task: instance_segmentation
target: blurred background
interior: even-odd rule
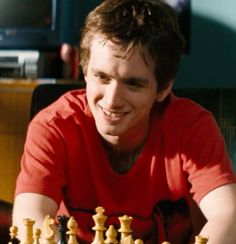
[[[32,98],[32,94],[36,86],[47,83],[52,84],[83,84],[83,77],[79,70],[77,43],[79,32],[85,17],[91,9],[101,1],[95,0],[88,0],[84,1],[74,0],[1,0],[0,5],[0,132],[0,199],[9,202],[13,201],[15,182],[19,170],[20,160],[23,148],[27,126],[30,120],[30,114]],[[236,78],[236,17],[235,13],[236,5],[236,0],[167,0],[178,12],[182,30],[187,40],[187,46],[176,81],[174,89],[178,95],[190,97],[212,111],[224,135],[227,147],[235,169],[236,169],[236,113],[234,107],[236,100],[235,96]]]

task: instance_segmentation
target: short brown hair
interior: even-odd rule
[[[83,72],[86,73],[90,54],[91,43],[95,35],[101,35],[107,40],[118,42],[125,51],[132,51],[135,47],[139,47],[145,61],[145,51],[146,49],[155,63],[155,73],[158,84],[158,91],[163,90],[167,85],[169,80],[174,78],[177,74],[183,49],[184,41],[180,31],[175,11],[167,4],[161,0],[105,0],[99,5],[87,16],[84,27],[81,32],[80,45],[80,59]]]

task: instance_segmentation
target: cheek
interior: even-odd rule
[[[86,87],[87,93],[91,94],[95,93],[97,89],[96,86],[95,82],[89,77],[86,77]]]
[[[100,86],[99,86],[95,84],[97,83],[89,81],[91,82],[87,82],[86,91],[88,100],[91,102],[97,101],[98,100],[102,98],[103,96],[103,92]]]
[[[156,94],[152,93],[140,94],[142,93],[133,95],[132,93],[132,96],[130,96],[133,102],[132,103],[137,107],[139,107],[145,109],[150,109],[153,105],[156,100]]]

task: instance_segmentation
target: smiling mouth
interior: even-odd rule
[[[106,117],[108,117],[112,119],[120,119],[129,112],[125,112],[111,111],[107,110],[103,108],[102,109],[102,110]]]

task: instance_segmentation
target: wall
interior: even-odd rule
[[[236,13],[235,15],[236,4],[236,0],[229,0],[225,1],[219,0],[190,0],[192,13],[191,20],[191,40],[190,45],[191,47],[190,54],[184,56],[180,70],[176,82],[176,87],[186,88],[219,87],[229,87],[236,86],[235,70],[236,58]],[[79,25],[80,27],[89,10],[102,1],[99,0],[88,0],[80,2],[78,6]]]
[[[236,86],[235,70],[236,58],[236,17],[235,13],[236,5],[236,0],[229,0],[225,1],[219,0],[191,0],[192,17],[191,20],[191,51],[189,55],[184,56],[180,71],[176,83],[176,87],[193,87],[197,88],[206,87],[229,87]]]
[[[102,1],[100,0],[80,0],[82,1],[76,0],[61,0],[62,2],[62,8],[63,8],[61,12],[62,16],[62,25],[61,27],[63,30],[61,34],[61,41],[64,42],[72,44],[77,44],[78,42],[79,33],[82,26],[87,15],[90,11],[92,9],[98,4]]]

